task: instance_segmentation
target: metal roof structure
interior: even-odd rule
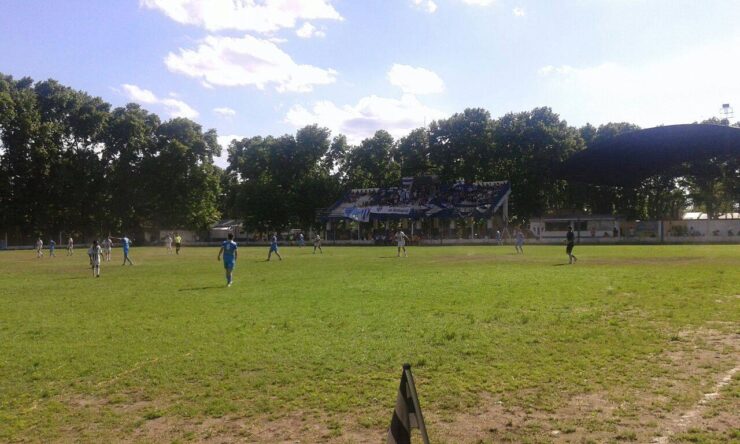
[[[569,180],[600,185],[623,186],[633,186],[639,184],[643,179],[658,174],[670,174],[683,163],[703,160],[714,157],[740,158],[740,128],[707,124],[685,124],[651,128],[622,134],[573,155],[564,164],[559,171],[558,177]]]

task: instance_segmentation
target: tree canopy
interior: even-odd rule
[[[315,225],[317,210],[328,207],[348,189],[395,186],[405,176],[436,175],[443,181],[509,180],[512,187],[510,214],[520,220],[556,212],[610,213],[637,218],[676,218],[688,207],[707,212],[712,218],[725,211],[737,211],[740,198],[740,167],[737,155],[723,155],[721,143],[711,137],[696,136],[695,144],[705,146],[708,155],[676,158],[669,168],[655,168],[631,183],[588,184],[563,180],[563,167],[599,149],[611,156],[607,162],[618,178],[631,159],[609,150],[614,143],[641,134],[637,126],[627,122],[573,128],[548,106],[493,118],[485,108],[471,108],[416,129],[398,140],[383,129],[356,145],[319,125],[309,125],[292,134],[277,136],[254,136],[232,141],[228,147],[228,166],[224,171],[213,164],[221,152],[215,130],[205,130],[194,121],[180,117],[164,121],[135,103],[116,108],[100,99],[50,80],[37,82],[0,75],[0,230],[20,236],[61,233],[82,234],[141,231],[175,227],[203,230],[222,217],[243,219],[247,228],[263,231]],[[705,122],[725,127],[730,123],[715,119]],[[595,174],[586,166],[576,171],[580,174]],[[658,136],[654,144],[668,150]],[[647,131],[659,135],[668,128]],[[689,133],[699,126],[687,125]]]

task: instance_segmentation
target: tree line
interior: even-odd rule
[[[207,130],[187,118],[163,120],[134,103],[116,109],[101,99],[50,80],[39,82],[0,74],[0,230],[16,237],[60,233],[84,235],[114,232],[138,233],[178,227],[202,231],[221,218],[244,219],[247,230],[265,230],[316,225],[316,210],[330,206],[346,189],[396,186],[402,177],[435,174],[445,183],[457,180],[510,180],[513,192],[509,213],[519,221],[548,213],[562,211],[620,215],[641,219],[677,218],[689,205],[714,215],[738,208],[738,159],[708,159],[704,164],[688,166],[684,172],[648,178],[636,188],[602,187],[567,183],[557,177],[558,167],[573,154],[603,140],[639,127],[628,123],[611,123],[599,126],[571,127],[548,107],[508,114],[496,119],[482,108],[471,108],[417,129],[397,140],[383,129],[356,145],[316,124],[299,129],[295,135],[249,137],[229,143],[227,169],[214,165],[214,158],[221,154],[215,129]],[[707,123],[730,124],[726,121],[712,120]]]

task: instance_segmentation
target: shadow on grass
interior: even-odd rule
[[[553,266],[564,266],[569,265],[571,264],[565,263],[559,263],[557,264],[553,264]]]
[[[194,291],[198,291],[214,289],[225,288],[225,286],[221,285],[217,286],[215,285],[213,286],[196,287],[188,288],[182,288],[177,291],[181,292]]]

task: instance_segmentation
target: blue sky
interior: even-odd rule
[[[136,0],[74,1],[4,0],[0,17],[0,72],[42,80],[48,77],[103,98],[117,107],[133,100],[163,117],[186,116],[228,137],[291,133],[301,126],[315,122],[346,135],[355,143],[382,127],[398,137],[419,126],[469,107],[485,107],[495,116],[549,105],[572,125],[626,120],[644,126],[690,122],[718,115],[721,104],[729,102],[740,109],[740,1],[732,0]]]

